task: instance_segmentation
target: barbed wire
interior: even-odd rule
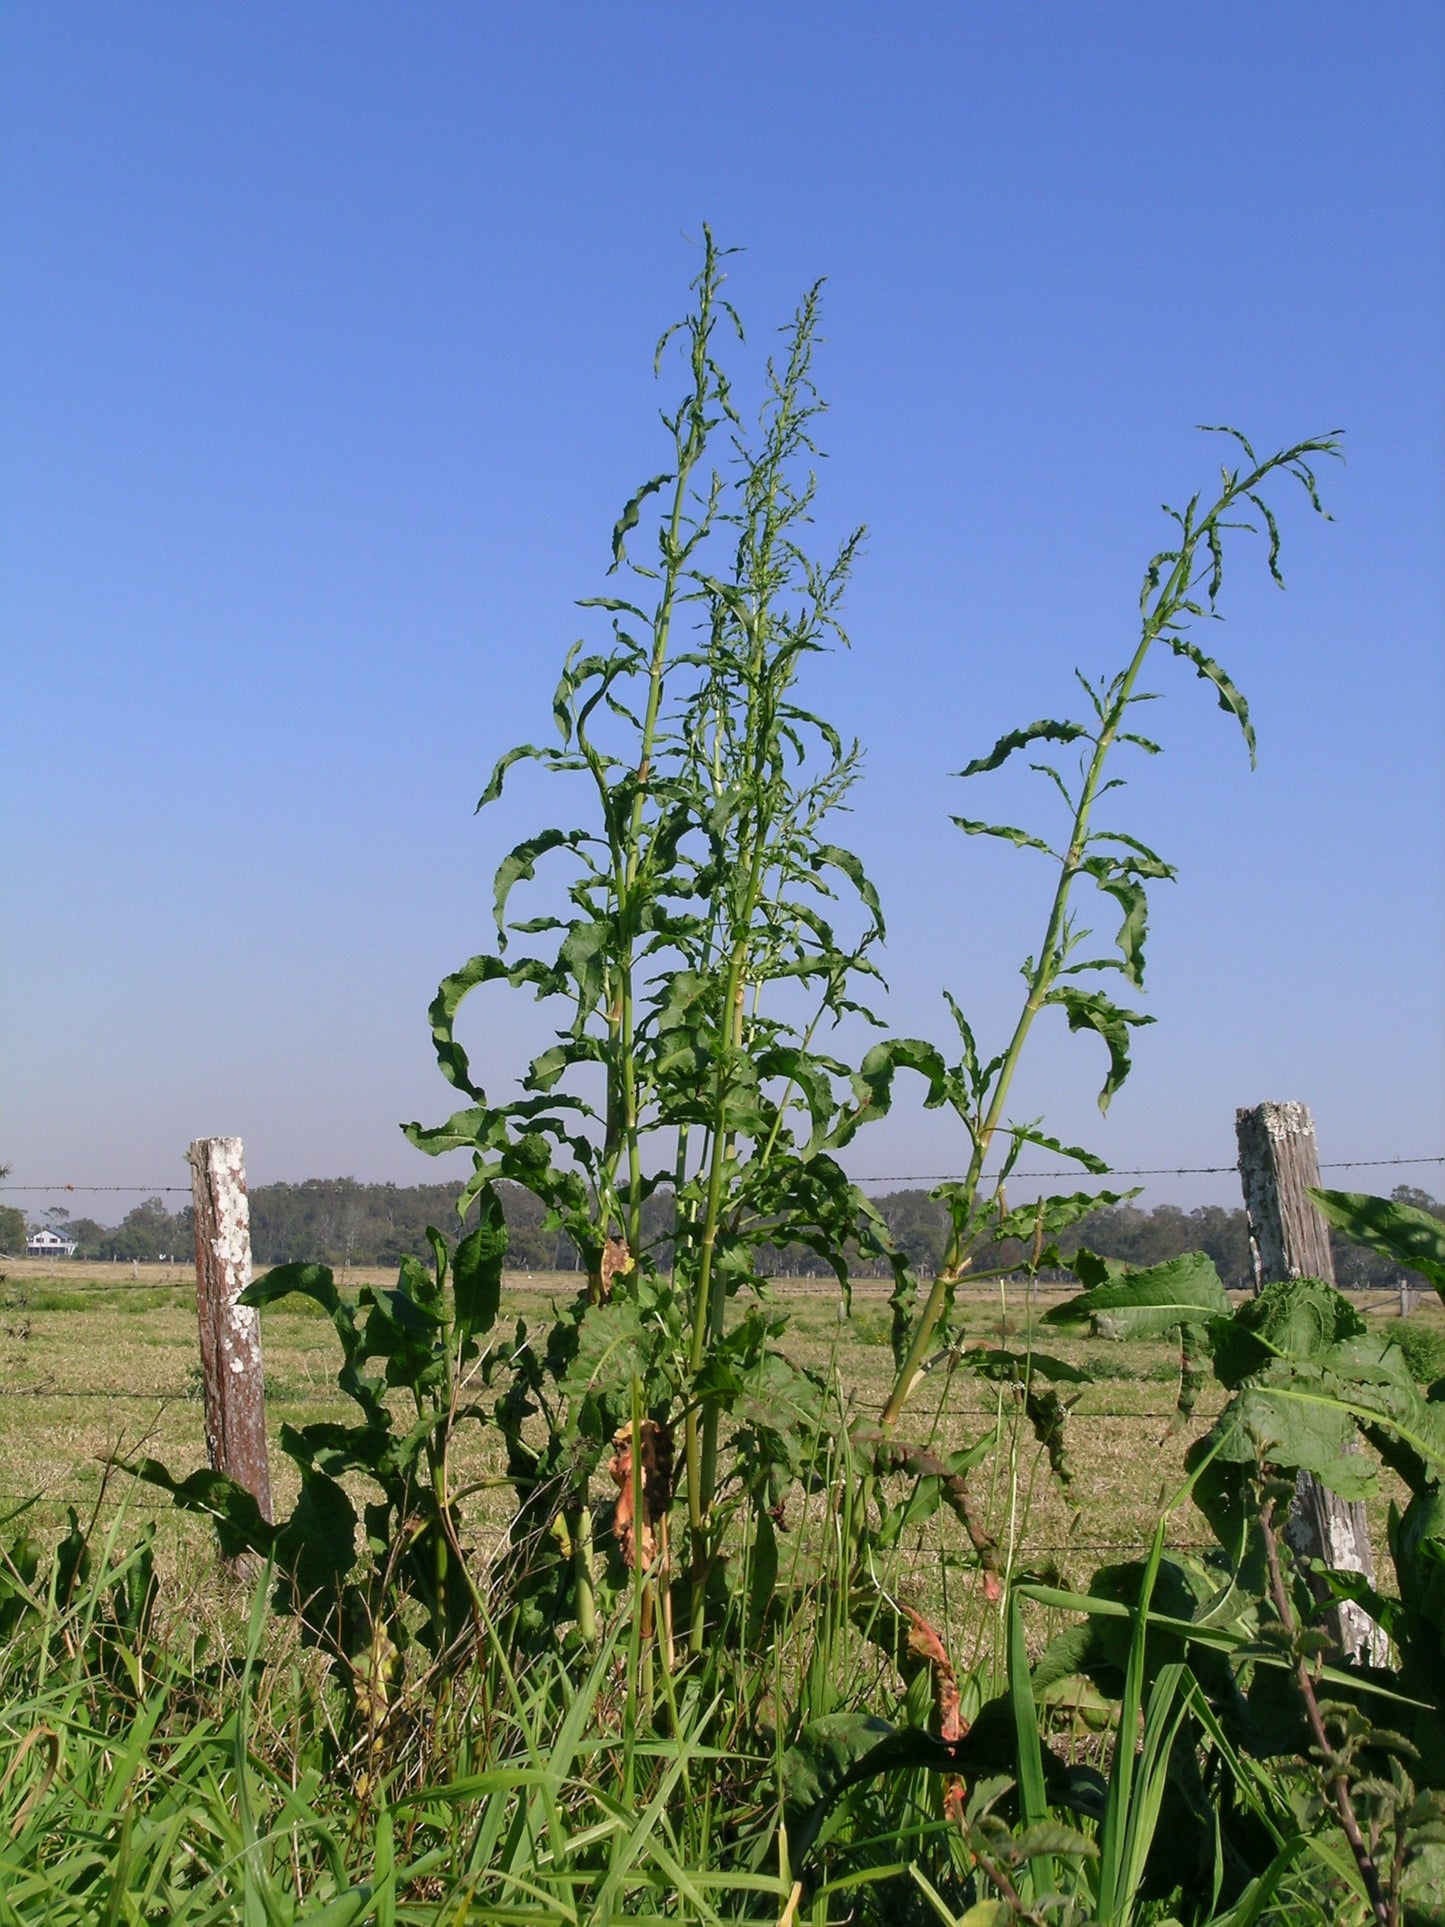
[[[1203,1175],[1238,1175],[1238,1164],[1208,1167],[1111,1167],[1098,1176]],[[1398,1166],[1416,1166],[1434,1163],[1445,1164],[1445,1153],[1424,1156],[1322,1161],[1319,1166],[1320,1171]],[[861,1184],[947,1182],[962,1181],[967,1174],[960,1172],[861,1177],[853,1181]],[[1040,1178],[1079,1177],[1080,1167],[1048,1170],[1014,1170],[1010,1178]]]
[[[73,1183],[39,1185],[18,1183],[0,1184],[0,1191],[57,1193],[62,1192],[81,1193],[88,1195],[107,1193],[131,1193],[148,1196],[163,1194],[177,1194],[192,1195],[192,1187],[188,1185],[93,1185]]]
[[[32,1386],[0,1386],[0,1399],[16,1399],[196,1404],[201,1402],[199,1383],[159,1390],[137,1389],[117,1390],[93,1387],[64,1387],[42,1382]],[[1179,1417],[1177,1410],[1124,1411],[1111,1409],[1087,1409],[1080,1406],[1070,1408],[1070,1417],[1076,1420],[1139,1423],[1171,1423]],[[289,1406],[331,1405],[344,1410],[343,1401],[333,1390],[298,1391],[283,1385],[265,1387],[266,1403]],[[985,1420],[995,1408],[988,1404],[974,1408],[964,1404],[956,1407],[956,1417]],[[1210,1424],[1219,1416],[1218,1411],[1199,1409],[1189,1423]]]
[[[1072,1541],[1058,1544],[1040,1544],[1023,1537],[1015,1543],[1016,1558],[1028,1558],[1043,1554],[1136,1552],[1148,1549],[1154,1543],[1151,1536],[1132,1540],[1101,1542]],[[0,1493],[0,1507],[16,1501],[33,1503],[41,1507],[64,1507],[85,1513],[96,1504],[96,1489],[78,1496],[46,1491],[38,1493],[17,1489]],[[1211,1540],[1165,1540],[1164,1552],[1220,1552],[1218,1542]],[[162,1516],[180,1523],[197,1519],[197,1514],[187,1514],[178,1508],[162,1509]],[[948,1554],[945,1563],[976,1571],[976,1561],[965,1555],[956,1557]]]
[[[46,1184],[0,1183],[0,1192],[103,1194],[131,1194],[149,1196],[177,1194],[191,1196],[190,1185],[93,1185],[78,1183]],[[1445,1153],[1419,1156],[1320,1161],[1320,1171],[1445,1164]],[[1111,1167],[1100,1176],[1233,1175],[1238,1171],[1237,1163],[1218,1166],[1194,1167]],[[954,1171],[926,1174],[869,1175],[854,1180],[859,1184],[944,1182],[961,1181],[967,1174]],[[1078,1167],[1043,1170],[1016,1170],[1010,1174],[1012,1178],[1047,1178],[1079,1176]]]

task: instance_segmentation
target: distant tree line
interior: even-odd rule
[[[405,1187],[340,1178],[257,1186],[250,1195],[253,1254],[258,1268],[295,1260],[318,1261],[340,1266],[391,1266],[407,1254],[428,1259],[427,1224],[455,1233],[454,1187],[444,1184]],[[1244,1209],[1207,1205],[1188,1210],[1164,1203],[1147,1210],[1126,1204],[1091,1213],[1058,1242],[1065,1261],[1081,1246],[1140,1267],[1159,1263],[1194,1249],[1208,1253],[1226,1284],[1239,1289],[1252,1284],[1252,1265]],[[158,1196],[134,1206],[119,1226],[108,1228],[89,1218],[70,1219],[62,1207],[51,1207],[43,1222],[77,1243],[77,1257],[106,1260],[190,1260],[195,1245],[191,1207],[172,1214]],[[500,1186],[509,1232],[509,1269],[522,1272],[566,1271],[577,1268],[577,1257],[565,1235],[544,1228],[542,1206],[520,1186]],[[919,1273],[930,1276],[942,1259],[948,1231],[944,1207],[922,1190],[902,1188],[873,1200],[892,1234]],[[1390,1288],[1399,1283],[1402,1273],[1390,1262],[1333,1237],[1337,1281],[1345,1289]],[[828,1266],[811,1250],[762,1248],[760,1266],[772,1276],[828,1276]],[[671,1196],[661,1191],[648,1200],[643,1229],[662,1263],[668,1259],[665,1230],[671,1218]],[[1023,1267],[1028,1255],[1022,1244],[1008,1243],[978,1250],[976,1268]],[[1417,1187],[1399,1186],[1390,1195],[1445,1219],[1445,1206]],[[854,1275],[880,1275],[855,1249],[846,1255]],[[14,1211],[13,1239],[18,1253],[25,1221]]]

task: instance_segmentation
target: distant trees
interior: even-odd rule
[[[0,1206],[0,1253],[18,1256],[24,1253],[27,1234],[26,1222],[22,1213],[13,1207]],[[0,1164],[0,1181],[9,1176],[11,1167],[7,1164]]]
[[[1189,1211],[1167,1203],[1146,1210],[1127,1204],[1091,1213],[1058,1242],[1066,1260],[1081,1247],[1141,1267],[1159,1264],[1190,1250],[1202,1250],[1213,1260],[1223,1282],[1231,1288],[1245,1288],[1254,1282],[1246,1218],[1242,1207],[1201,1206]],[[878,1208],[916,1267],[931,1272],[941,1259],[948,1225],[944,1209],[921,1191],[900,1191],[875,1199]],[[1350,1290],[1394,1287],[1402,1276],[1400,1268],[1387,1259],[1354,1246],[1332,1232],[1332,1246],[1338,1284]],[[1027,1254],[1021,1244],[1007,1244],[978,1252],[978,1268],[1025,1263]],[[1390,1195],[1445,1219],[1445,1206],[1423,1191],[1401,1185]]]
[[[253,1254],[258,1267],[296,1260],[314,1260],[334,1265],[391,1265],[405,1255],[429,1258],[426,1225],[433,1224],[451,1236],[456,1234],[455,1188],[447,1184],[402,1187],[394,1184],[368,1184],[346,1177],[257,1186],[250,1193]],[[510,1237],[509,1264],[515,1270],[555,1270],[575,1267],[575,1253],[560,1234],[543,1231],[541,1205],[520,1187],[504,1184],[501,1189]]]
[[[105,1227],[92,1218],[71,1219],[53,1208],[47,1215],[54,1230],[77,1243],[77,1258],[132,1261],[156,1261],[162,1257],[189,1262],[194,1248],[193,1212],[189,1206],[177,1213],[171,1213],[160,1196],[153,1196],[134,1207],[117,1227]]]
[[[293,1260],[314,1260],[338,1266],[390,1266],[406,1254],[428,1259],[427,1224],[455,1233],[454,1189],[446,1184],[405,1187],[339,1178],[258,1186],[250,1193],[253,1254],[258,1269]],[[1163,1203],[1148,1210],[1125,1204],[1086,1216],[1059,1244],[1066,1260],[1081,1246],[1140,1267],[1160,1263],[1191,1249],[1208,1253],[1226,1284],[1239,1289],[1253,1282],[1244,1210],[1208,1204],[1189,1210]],[[153,1261],[163,1256],[189,1260],[195,1242],[191,1207],[172,1214],[158,1195],[135,1206],[118,1227],[106,1228],[90,1218],[70,1219],[57,1208],[47,1214],[58,1232],[75,1240],[79,1258]],[[499,1187],[509,1227],[509,1269],[539,1272],[576,1269],[576,1253],[562,1234],[544,1229],[542,1205],[529,1193],[505,1182]],[[949,1229],[945,1210],[922,1189],[902,1189],[873,1200],[893,1235],[920,1273],[930,1276],[942,1259]],[[1398,1266],[1335,1237],[1336,1279],[1346,1289],[1390,1288],[1400,1281]],[[761,1248],[761,1268],[775,1276],[827,1276],[830,1268],[811,1250]],[[27,1226],[20,1212],[0,1205],[0,1252],[21,1254]],[[647,1199],[643,1237],[659,1241],[671,1219],[670,1198],[661,1192]],[[977,1266],[1024,1265],[1027,1255],[1022,1245],[1008,1244],[977,1253]],[[1445,1218],[1445,1205],[1415,1187],[1399,1186],[1391,1196]],[[651,1246],[660,1264],[669,1260],[665,1241]],[[855,1253],[850,1254],[855,1273],[867,1276],[870,1270]]]

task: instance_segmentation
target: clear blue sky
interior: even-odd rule
[[[1192,425],[1229,420],[1267,444],[1343,425],[1350,462],[1326,477],[1332,527],[1287,506],[1284,596],[1242,552],[1211,644],[1253,702],[1260,771],[1201,684],[1161,664],[1152,719],[1169,748],[1130,794],[1124,819],[1181,868],[1156,901],[1151,993],[1135,1079],[1099,1121],[1097,1047],[1056,1034],[1035,1059],[1019,1103],[1125,1164],[1228,1164],[1234,1106],[1276,1096],[1312,1102],[1327,1159],[1445,1151],[1445,418],[1442,414],[1442,7],[1438,4],[754,4],[92,5],[12,0],[0,18],[3,256],[4,1016],[0,1153],[27,1182],[181,1183],[191,1136],[241,1132],[252,1177],[434,1178],[395,1125],[446,1114],[424,1014],[438,977],[487,941],[490,868],[539,810],[470,814],[494,755],[545,728],[556,667],[600,581],[619,504],[662,464],[650,348],[682,304],[702,220],[742,247],[731,289],[760,343],[814,277],[826,275],[824,524],[871,528],[848,611],[855,649],[818,667],[817,704],[867,743],[870,769],[847,832],[879,877],[891,923],[892,1024],[942,1037],[944,983],[989,1027],[1002,1024],[1041,916],[1044,875],[949,828],[949,811],[1026,808],[1009,784],[965,794],[950,774],[1010,726],[1069,704],[1071,667],[1112,668],[1129,649],[1140,568],[1164,530],[1157,504],[1209,483],[1217,455]],[[859,1148],[859,1175],[945,1171],[960,1154],[941,1120],[906,1111]],[[536,1028],[530,1012],[473,1042],[484,1071],[501,1081]],[[1151,1197],[1231,1197],[1224,1180],[1160,1181]],[[1397,1175],[1445,1189],[1432,1166]]]

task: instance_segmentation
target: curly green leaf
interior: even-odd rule
[[[1177,634],[1170,634],[1165,638],[1174,654],[1193,663],[1199,676],[1215,688],[1220,709],[1237,717],[1247,745],[1252,768],[1257,765],[1257,743],[1246,700],[1221,665],[1188,638]]]
[[[1023,728],[1010,732],[999,738],[987,756],[975,760],[957,773],[964,778],[998,769],[1012,754],[1033,742],[1043,740],[1068,743],[1081,739],[1092,739],[1088,730],[1082,724],[1051,719],[1042,719]]]
[[[1153,1023],[1154,1018],[1119,1007],[1101,992],[1061,986],[1049,992],[1044,1001],[1064,1008],[1071,1031],[1093,1030],[1107,1046],[1110,1062],[1109,1070],[1098,1097],[1100,1111],[1106,1112],[1113,1095],[1126,1079],[1130,1071],[1129,1035],[1130,1029]]]

